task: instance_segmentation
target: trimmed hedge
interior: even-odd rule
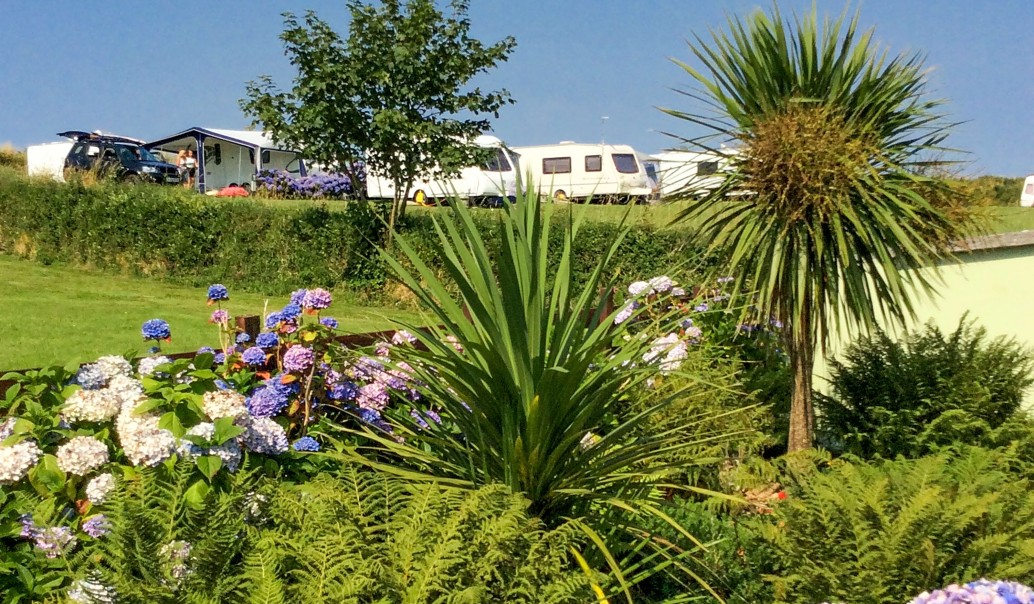
[[[394,286],[376,252],[376,243],[382,241],[385,226],[372,208],[359,204],[346,204],[332,210],[326,205],[278,207],[245,199],[204,197],[174,187],[65,184],[28,178],[0,169],[0,251],[46,263],[58,262],[165,279],[197,286],[220,282],[240,290],[277,295],[303,287],[319,286],[351,291],[358,299],[391,303],[404,301],[401,288]],[[615,266],[623,282],[663,274],[680,273],[699,257],[688,232],[636,225],[624,243]],[[576,246],[576,256],[587,261],[576,263],[587,270],[616,236],[617,226],[603,221],[584,224]],[[433,225],[427,212],[411,212],[399,229],[434,266],[438,251],[433,246]],[[485,210],[479,219],[489,221],[498,220],[498,210]],[[561,232],[550,247],[559,255]]]

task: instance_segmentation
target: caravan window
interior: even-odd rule
[[[639,168],[637,163],[633,154],[612,154],[612,158],[617,171],[624,174],[634,174],[639,172]]]
[[[511,166],[504,151],[501,148],[496,150],[495,156],[488,161],[484,166],[484,171],[497,172],[508,172],[512,170]]]
[[[1024,194],[1029,195],[1034,195],[1034,183],[1029,183],[1025,185],[1025,187]]]
[[[547,158],[543,159],[543,174],[556,174],[571,173],[571,157],[557,157],[555,158]]]
[[[602,155],[589,155],[585,157],[585,172],[598,172],[602,170]]]
[[[699,176],[711,175],[717,173],[718,169],[718,161],[704,161],[698,163],[696,173]]]

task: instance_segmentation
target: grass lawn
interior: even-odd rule
[[[145,354],[147,348],[141,338],[140,329],[143,322],[152,318],[162,318],[170,323],[173,342],[162,346],[167,352],[183,352],[218,343],[217,327],[206,322],[213,307],[205,306],[207,289],[178,286],[155,280],[98,273],[63,266],[45,265],[0,254],[0,280],[4,285],[0,290],[0,371],[74,362],[88,362],[104,354]],[[341,331],[348,333],[367,332],[391,328],[393,319],[417,320],[416,314],[396,309],[361,307],[335,302],[324,314],[339,319]],[[231,290],[231,299],[224,306],[232,314],[261,314],[267,297],[254,294],[236,294]],[[288,302],[285,296],[268,300],[270,310],[278,309]]]

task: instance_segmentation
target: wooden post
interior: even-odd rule
[[[236,328],[239,333],[245,333],[250,337],[250,341],[254,342],[261,329],[260,317],[257,315],[248,315],[244,316],[236,316]]]

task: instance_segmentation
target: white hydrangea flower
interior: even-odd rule
[[[70,422],[86,421],[91,422],[101,422],[110,420],[118,414],[121,408],[121,399],[107,388],[95,390],[78,390],[67,398],[61,414]]]
[[[22,479],[37,462],[42,455],[42,452],[34,441],[26,440],[10,446],[0,447],[0,485],[12,484]]]
[[[85,493],[88,500],[95,504],[102,504],[115,486],[116,482],[112,473],[105,473],[97,476],[90,480],[85,489]]]
[[[662,373],[666,373],[677,370],[681,365],[682,361],[688,356],[688,348],[686,343],[680,339],[677,333],[672,333],[656,339],[651,343],[651,348],[643,356],[643,361],[647,363],[656,363]]]
[[[100,582],[99,577],[95,574],[91,574],[87,579],[77,580],[71,585],[67,595],[68,600],[80,604],[113,604],[116,600],[116,593],[112,588]]]
[[[191,544],[185,541],[175,540],[161,547],[158,554],[167,562],[169,573],[173,578],[178,580],[186,577],[189,572],[187,564],[192,548]]]
[[[239,445],[235,440],[231,440],[221,445],[207,447],[199,445],[185,439],[181,439],[178,451],[182,456],[194,458],[205,455],[215,455],[222,459],[224,465],[229,472],[235,472],[241,461],[242,453]],[[215,427],[213,423],[203,422],[187,430],[187,435],[199,436],[206,440],[211,441],[215,434]]]
[[[172,456],[176,450],[176,439],[170,431],[158,427],[159,417],[150,414],[138,416],[132,414],[133,403],[123,408],[123,412],[117,419],[116,430],[120,444],[124,452],[133,465],[153,467]]]
[[[639,303],[634,300],[629,300],[614,316],[613,324],[618,325],[628,320],[640,306]]]
[[[245,448],[252,452],[266,454],[279,454],[288,450],[289,444],[285,430],[271,418],[248,418],[247,422],[242,424],[246,431],[240,437]]]
[[[245,397],[241,394],[235,391],[229,390],[218,390],[205,393],[202,398],[202,404],[204,412],[210,419],[214,420],[226,417],[238,418],[246,414],[247,410],[245,406]]]
[[[673,287],[670,292],[672,296],[679,297],[683,297],[687,295],[687,291],[681,287]]]
[[[417,342],[417,338],[409,332],[405,330],[397,330],[390,341],[395,345],[400,345]]]
[[[18,418],[14,417],[9,417],[2,423],[0,423],[0,442],[10,437],[13,433],[15,424]]]
[[[631,283],[628,287],[628,292],[633,296],[648,295],[654,293],[650,283],[643,281],[638,281]]]
[[[129,376],[117,375],[110,380],[106,390],[113,396],[118,398],[123,409],[130,404],[134,407],[139,403],[144,391],[143,384],[138,380]]]
[[[648,281],[648,285],[655,293],[667,293],[671,291],[675,285],[675,282],[667,276],[662,276],[653,277]]]
[[[68,473],[79,476],[84,476],[93,470],[102,466],[109,461],[109,454],[107,446],[98,439],[88,436],[78,436],[71,439],[57,449],[56,455],[59,468]]]
[[[147,357],[140,360],[138,364],[137,371],[142,376],[147,376],[153,374],[157,366],[172,362],[169,357],[163,355],[159,356]]]
[[[128,360],[121,356],[113,355],[99,357],[95,362],[94,365],[101,373],[104,377],[106,381],[110,382],[114,377],[121,376],[128,377],[132,375],[132,366]]]

